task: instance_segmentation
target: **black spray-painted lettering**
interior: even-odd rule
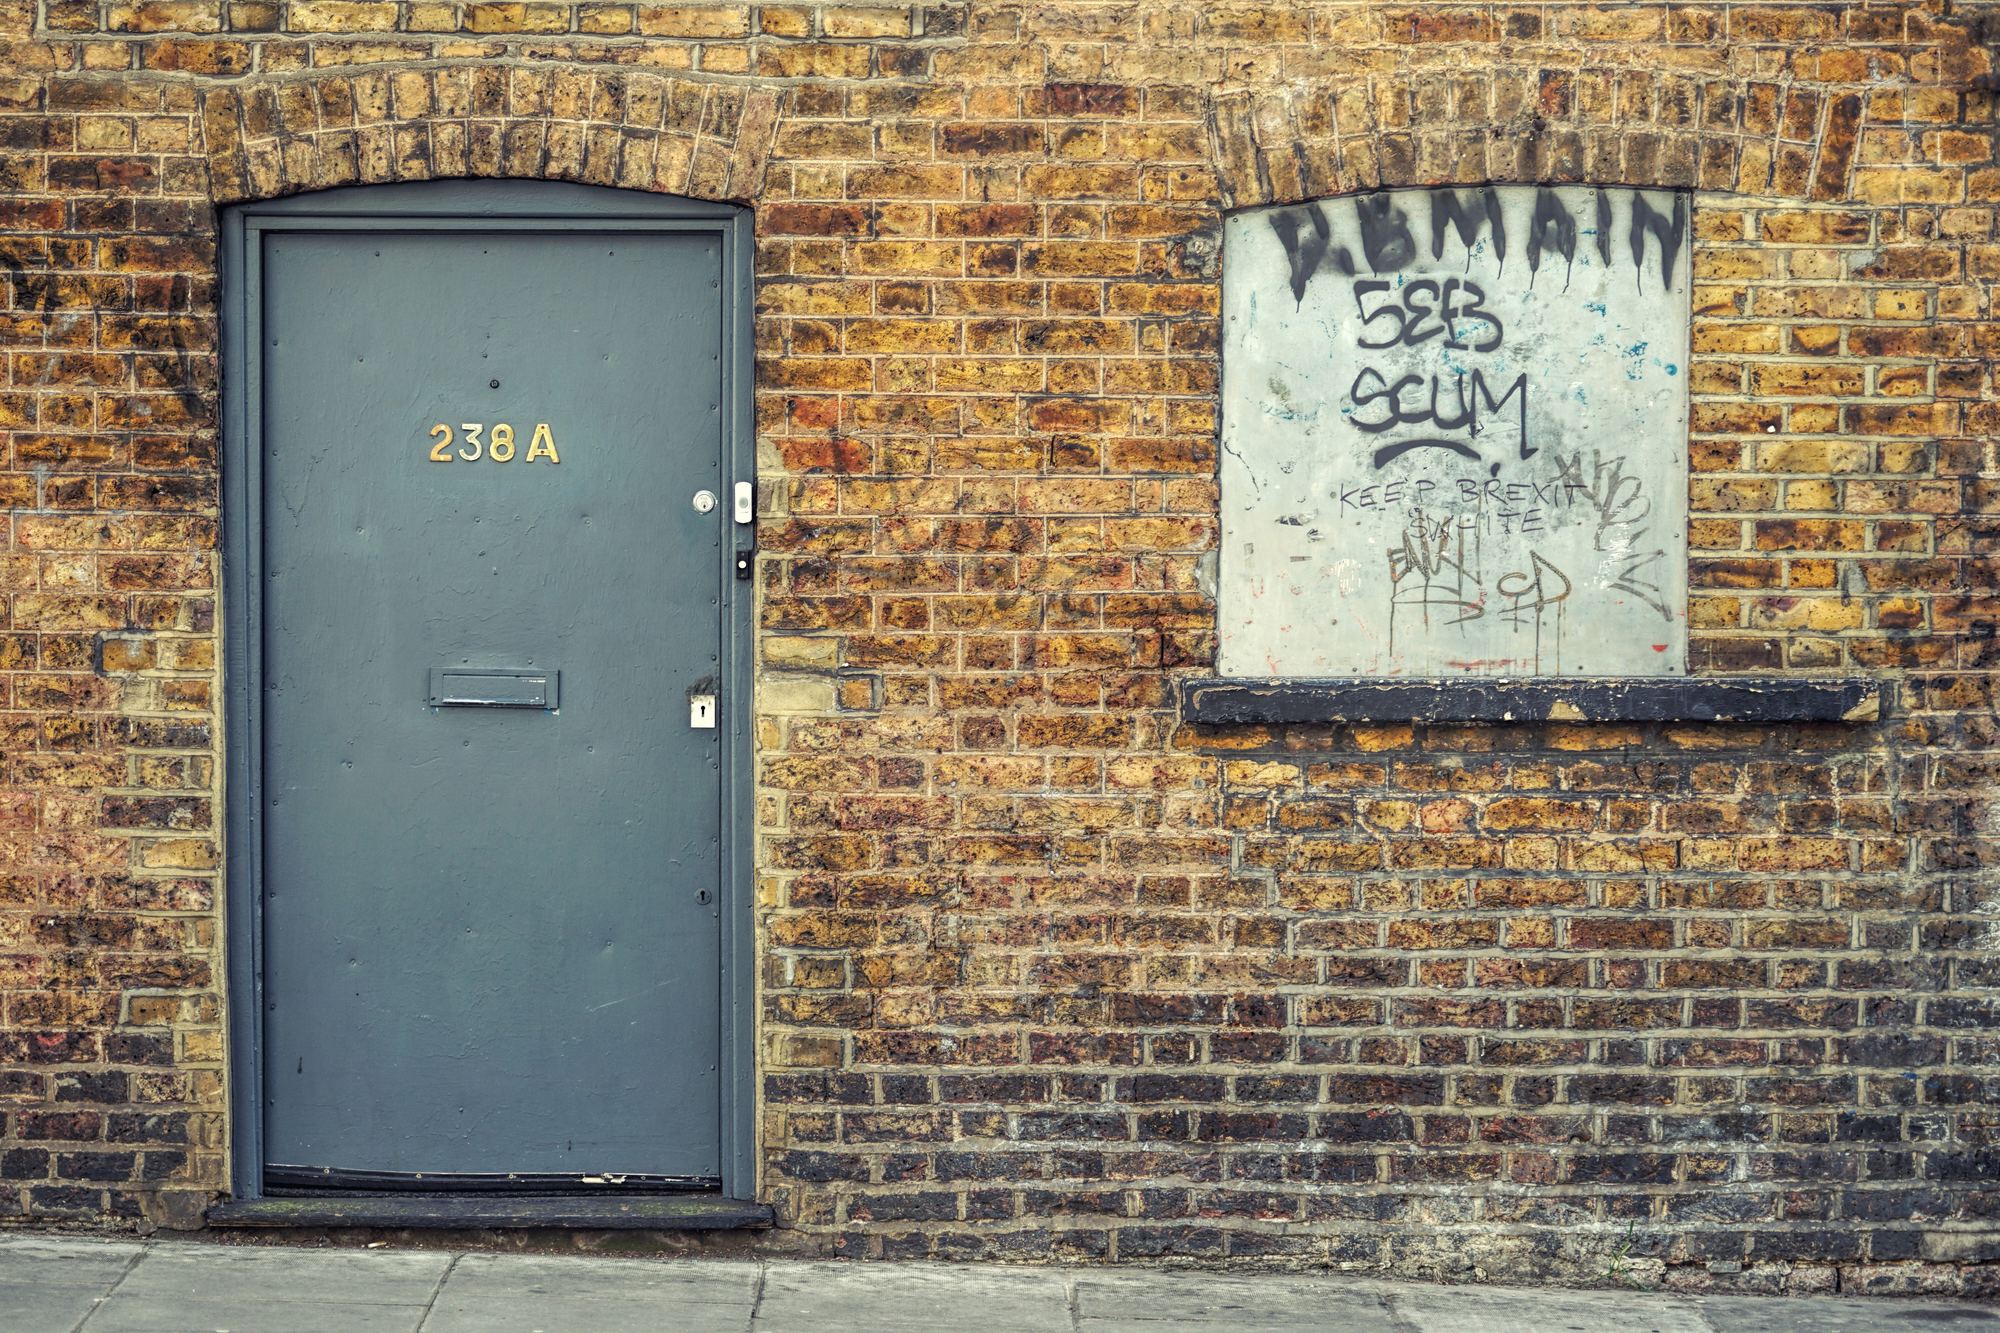
[[[1577,233],[1575,219],[1552,190],[1544,188],[1537,191],[1527,244],[1527,259],[1531,274],[1538,273],[1542,252],[1547,249],[1555,249],[1569,265],[1573,263]]]
[[[1677,257],[1685,236],[1688,221],[1686,196],[1676,192],[1670,218],[1655,211],[1642,195],[1635,193],[1632,197],[1630,236],[1631,255],[1635,270],[1643,270],[1646,237],[1649,233],[1659,242],[1662,253],[1663,288],[1670,290]]]
[[[1454,413],[1440,408],[1441,377],[1429,375],[1427,399],[1422,392],[1424,377],[1407,373],[1391,383],[1373,366],[1360,370],[1348,393],[1357,410],[1382,402],[1387,415],[1375,420],[1365,420],[1355,413],[1346,418],[1355,428],[1369,434],[1379,434],[1401,426],[1427,425],[1442,433],[1466,432],[1468,440],[1447,439],[1443,434],[1397,441],[1374,450],[1373,465],[1378,468],[1416,449],[1442,448],[1474,461],[1483,459],[1469,441],[1479,436],[1481,405],[1490,416],[1518,395],[1517,418],[1521,434],[1520,457],[1524,460],[1539,451],[1527,441],[1528,377],[1520,373],[1497,399],[1480,369],[1456,376],[1452,388],[1457,403]],[[1405,391],[1414,388],[1419,391],[1406,401]]]
[[[1335,267],[1344,274],[1351,275],[1354,271],[1351,256],[1345,247],[1332,245],[1330,224],[1323,208],[1316,203],[1301,209],[1282,210],[1272,215],[1271,225],[1287,255],[1290,272],[1290,287],[1296,302],[1302,303],[1309,281],[1322,261],[1331,255]],[[1307,226],[1305,231],[1301,230],[1302,217]]]
[[[1466,502],[1477,502],[1483,499],[1510,505],[1521,504],[1531,500],[1550,508],[1574,503],[1579,486],[1566,482],[1503,482],[1494,477],[1483,478],[1458,477],[1455,481],[1460,499]]]
[[[1294,299],[1301,302],[1312,278],[1325,267],[1350,278],[1359,270],[1352,249],[1335,231],[1322,203],[1273,210],[1269,223],[1286,253]],[[1482,234],[1490,235],[1496,258],[1504,265],[1510,241],[1498,191],[1490,185],[1468,193],[1446,188],[1428,191],[1432,260],[1442,259],[1448,234],[1455,234],[1469,255]],[[1357,240],[1368,268],[1377,275],[1401,272],[1419,253],[1408,216],[1395,197],[1410,191],[1380,191],[1354,198]],[[1661,244],[1663,280],[1669,290],[1686,237],[1688,213],[1687,195],[1675,191],[1670,211],[1663,213],[1636,190],[1621,190],[1629,196],[1626,232],[1633,264],[1642,268],[1648,235]],[[1537,272],[1545,253],[1552,251],[1573,263],[1577,239],[1577,223],[1552,188],[1539,187],[1528,226],[1527,253],[1531,272]],[[1600,262],[1609,268],[1616,260],[1613,190],[1600,188],[1595,191],[1595,248]]]
[[[1416,257],[1416,245],[1409,231],[1407,216],[1397,204],[1394,192],[1383,191],[1356,199],[1356,210],[1361,229],[1363,250],[1370,268],[1378,274],[1398,272]]]
[[[1580,502],[1575,484],[1562,482],[1502,481],[1496,478],[1462,476],[1441,481],[1427,477],[1404,478],[1358,486],[1341,486],[1334,495],[1342,510],[1366,511],[1391,510],[1406,506],[1417,512],[1454,499],[1467,506],[1488,505],[1497,518],[1562,510]]]
[[[1343,487],[1338,494],[1338,500],[1343,509],[1368,510],[1393,509],[1407,502],[1421,509],[1440,483],[1428,478],[1402,479],[1359,487]]]
[[[1379,350],[1395,346],[1415,346],[1441,334],[1448,335],[1444,346],[1453,350],[1489,352],[1501,346],[1505,329],[1498,317],[1485,309],[1486,292],[1473,281],[1454,277],[1437,282],[1424,278],[1405,283],[1401,292],[1369,309],[1365,299],[1393,293],[1393,283],[1379,279],[1361,279],[1351,285],[1363,331],[1356,344],[1366,350]],[[1464,342],[1460,321],[1487,327],[1488,337],[1475,345]],[[1393,321],[1394,331],[1371,338],[1367,328],[1383,317]],[[1438,320],[1435,326],[1426,327],[1432,319]]]
[[[1474,198],[1483,215],[1477,214],[1464,203],[1458,191],[1449,189],[1434,190],[1431,195],[1432,221],[1432,259],[1442,258],[1447,223],[1454,228],[1461,244],[1470,254],[1475,245],[1483,224],[1491,229],[1496,258],[1504,265],[1507,244],[1504,220],[1497,191],[1490,186],[1475,192]]]

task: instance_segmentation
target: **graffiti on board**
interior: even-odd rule
[[[1233,677],[1677,675],[1685,670],[1686,387],[1689,340],[1690,215],[1686,194],[1584,186],[1396,190],[1236,213],[1226,225],[1221,605],[1222,670]]]

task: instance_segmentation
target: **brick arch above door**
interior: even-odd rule
[[[215,202],[232,203],[350,185],[467,177],[543,178],[667,193],[713,202],[745,202],[757,192],[769,158],[782,95],[770,89],[639,73],[463,63],[413,69],[319,72],[206,89],[201,100],[203,142]]]

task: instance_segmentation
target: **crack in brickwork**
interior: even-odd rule
[[[6,434],[0,908],[0,1216],[186,1220],[224,1183],[215,608],[215,203],[370,181],[537,175],[755,203],[758,229],[760,1137],[763,1187],[793,1242],[871,1256],[1198,1259],[1600,1279],[1609,1264],[1688,1287],[1992,1290],[1999,762],[2000,465],[1994,372],[2000,251],[1990,50],[1940,4],[885,6],[47,0],[42,15],[0,14],[0,430]],[[1856,670],[1886,678],[1897,708],[1866,726],[1185,727],[1172,706],[1175,679],[1212,668],[1221,210],[1372,186],[1575,179],[1696,189],[1690,469],[1691,666],[1698,672]]]

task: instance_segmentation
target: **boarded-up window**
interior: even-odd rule
[[[1242,677],[1669,675],[1685,672],[1690,227],[1686,194],[1609,188],[1514,186],[1382,192],[1244,212],[1229,218],[1225,242],[1220,612],[1222,673]]]

